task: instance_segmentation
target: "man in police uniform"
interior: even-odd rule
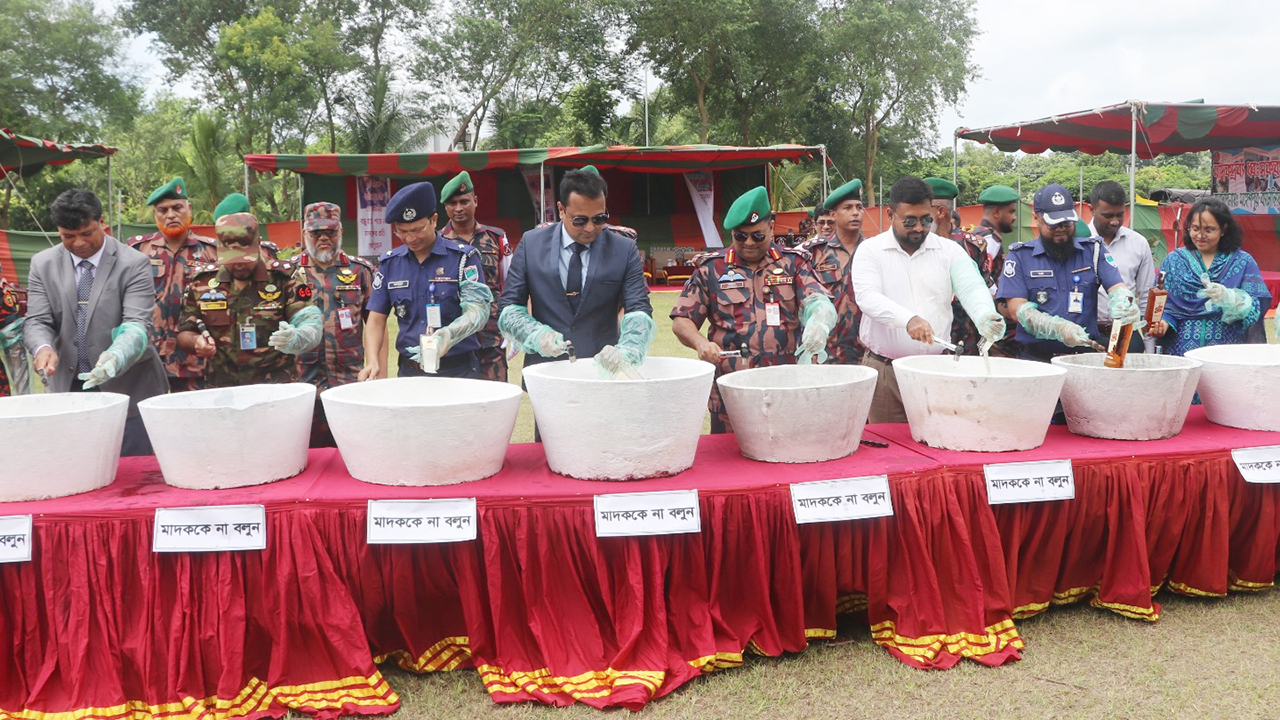
[[[463,171],[448,181],[442,189],[440,197],[448,220],[441,233],[442,237],[472,246],[480,252],[486,283],[495,299],[501,295],[505,266],[509,264],[512,251],[503,229],[476,223],[477,200],[474,186],[468,172]],[[497,303],[491,303],[490,318],[477,335],[480,346],[476,353],[482,379],[507,382],[508,363],[497,326],[498,310]]]
[[[317,346],[322,334],[321,314],[311,301],[312,292],[294,263],[264,259],[257,241],[258,220],[249,213],[234,213],[220,217],[214,225],[218,241],[218,262],[198,267],[188,284],[177,341],[178,347],[208,360],[207,383],[210,387],[228,387],[245,384],[294,382],[298,376],[295,357]]]
[[[1018,322],[1017,339],[1022,346],[1021,358],[1048,362],[1053,356],[1103,349],[1097,334],[1097,308],[1099,287],[1106,289],[1111,316],[1121,322],[1137,322],[1140,315],[1133,293],[1125,286],[1113,258],[1094,239],[1075,237],[1075,224],[1078,218],[1070,192],[1060,184],[1050,184],[1040,189],[1034,196],[1034,210],[1039,236],[1031,242],[1013,244],[1003,267],[997,296],[1007,302],[1007,316]]]
[[[836,310],[814,273],[807,254],[803,250],[783,248],[773,241],[773,220],[766,188],[758,187],[737,198],[726,214],[722,226],[731,232],[733,241],[731,248],[704,253],[695,259],[696,270],[685,286],[670,315],[673,332],[682,344],[696,351],[700,359],[717,365],[717,376],[745,368],[788,364],[826,361],[828,337],[836,323]],[[713,384],[709,404],[712,434],[733,431],[717,386]],[[706,338],[699,333],[704,321],[710,322]],[[739,356],[722,357],[722,352],[739,352]]]
[[[838,319],[827,346],[830,362],[838,364],[860,364],[865,350],[858,339],[860,313],[849,278],[849,271],[854,253],[862,240],[861,226],[863,217],[862,180],[855,179],[835,189],[823,202],[822,207],[830,210],[829,218],[834,222],[834,232],[827,236],[820,235],[802,246],[812,256],[812,269],[834,304]]]
[[[363,325],[375,270],[371,263],[357,256],[348,256],[342,249],[341,207],[332,203],[320,202],[305,206],[303,216],[304,252],[297,258],[306,281],[313,291],[313,301],[323,316],[323,333],[320,345],[298,357],[299,380],[316,386],[317,392],[356,381],[363,364]],[[335,445],[318,394],[313,417],[311,447],[330,447]]]
[[[480,250],[437,235],[437,203],[434,187],[427,181],[403,187],[390,199],[383,217],[405,244],[383,254],[373,280],[364,335],[365,365],[358,375],[360,380],[374,379],[381,373],[388,314],[395,312],[400,326],[395,345],[399,353],[399,373],[401,377],[427,375],[421,364],[420,336],[429,333],[437,336],[438,376],[480,378],[476,351],[481,345],[475,335],[489,318],[492,295],[485,283]]]
[[[181,319],[186,287],[190,276],[195,268],[217,262],[217,245],[215,239],[197,235],[191,231],[192,213],[186,184],[181,177],[176,177],[151,193],[147,200],[153,211],[158,231],[149,235],[132,237],[126,243],[149,258],[155,283],[156,301],[150,340],[157,349],[164,364],[171,392],[197,389],[203,385],[205,371],[204,359],[179,349],[177,345],[178,325]]]

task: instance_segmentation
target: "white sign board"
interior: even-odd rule
[[[798,483],[790,485],[795,517],[798,524],[837,521],[892,516],[893,510],[887,475]]]
[[[367,515],[367,543],[372,544],[401,544],[462,542],[475,540],[477,536],[477,507],[475,498],[455,499],[401,500],[369,500]]]
[[[1280,446],[1261,447],[1237,449],[1232,451],[1232,457],[1245,481],[1249,483],[1275,483],[1280,482]]]
[[[616,537],[692,533],[700,533],[700,507],[696,489],[679,491],[598,495],[594,497],[594,511],[597,537]]]
[[[0,517],[0,563],[27,562],[31,560],[32,548],[32,515],[27,515]]]
[[[1074,478],[1070,459],[1032,462],[992,464],[984,466],[988,497],[990,505],[1074,499]]]
[[[155,513],[153,536],[153,552],[207,552],[266,549],[265,507],[260,505],[216,506],[176,508],[158,508]]]

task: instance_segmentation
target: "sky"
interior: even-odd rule
[[[948,146],[955,127],[976,128],[1014,123],[1119,103],[1129,100],[1176,101],[1203,99],[1208,103],[1280,105],[1280,53],[1273,52],[1268,30],[1280,14],[1280,4],[1273,0],[1164,0],[1156,3],[1131,0],[977,0],[977,16],[982,35],[974,41],[973,59],[980,67],[981,77],[973,82],[957,107],[942,111],[938,125],[940,143]]]
[[[1280,105],[1280,53],[1273,52],[1269,28],[1280,15],[1278,0],[1164,0],[1160,2],[1120,0],[976,0],[980,35],[973,39],[973,60],[979,65],[981,76],[972,82],[957,107],[943,109],[938,118],[939,145],[948,147],[955,127],[978,128],[1046,117],[1138,99],[1152,101],[1182,101],[1201,98],[1210,103]],[[165,87],[164,71],[149,48],[148,37],[133,39],[127,57],[152,92]],[[113,11],[123,0],[94,0],[100,10]],[[190,87],[174,87],[180,94],[192,94]]]

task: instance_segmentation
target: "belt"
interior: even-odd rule
[[[888,365],[892,364],[893,360],[878,354],[870,350],[866,350],[866,355],[878,361],[883,364]]]

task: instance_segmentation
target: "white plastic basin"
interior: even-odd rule
[[[747,458],[769,462],[797,463],[818,462],[844,457],[857,450],[873,399],[877,375],[875,370],[867,367],[846,365],[784,365],[743,370],[724,375],[716,379],[740,449]]]
[[[1105,352],[1055,357],[1052,363],[1068,371],[1061,393],[1061,399],[1069,430],[1076,434],[1099,438],[1125,440],[1151,440],[1172,437],[1182,430],[1200,375],[1200,363],[1193,359],[1169,355],[1131,354],[1126,356],[1124,368],[1104,368]]]
[[[110,484],[115,479],[129,403],[129,396],[115,393],[93,392],[89,393],[50,393],[0,398],[0,503],[62,497],[94,490]]]
[[[138,404],[166,483],[177,487],[195,489],[231,488],[263,484],[294,476],[306,468],[309,437],[316,393],[314,385],[300,383],[262,384],[175,393],[153,397]]]
[[[1067,371],[1049,364],[1008,358],[930,355],[908,357],[892,361],[913,439],[929,446],[962,451],[997,452],[1033,449],[1043,444]]]
[[[554,472],[574,478],[597,480],[630,480],[672,475],[691,467],[705,416],[715,369],[713,365],[699,360],[650,356],[638,369],[644,380],[599,380],[594,363],[585,360],[549,362],[524,368],[524,377],[549,465]]]
[[[1235,344],[1198,348],[1187,352],[1185,356],[1203,363],[1198,390],[1208,420],[1217,424],[1251,430],[1280,431],[1280,345]]]
[[[329,425],[350,474],[361,481],[384,485],[431,486],[461,483],[489,477],[501,470],[523,394],[517,385],[479,380],[438,377],[405,377],[350,384],[325,390],[321,395]]]

